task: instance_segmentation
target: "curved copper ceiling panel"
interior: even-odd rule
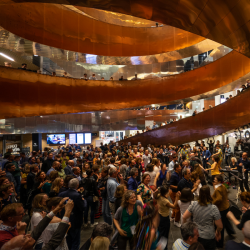
[[[61,5],[49,4],[24,3],[22,4],[13,4],[1,5],[0,25],[15,34],[27,39],[40,43],[59,48],[73,51],[106,56],[140,56],[158,54],[181,49],[195,44],[205,39],[196,35],[173,27],[167,26],[155,28],[140,28],[119,26],[102,22],[77,13],[68,9]]]
[[[193,117],[189,117],[167,125],[161,127],[129,138],[121,141],[119,143],[123,142],[125,143],[129,142],[133,145],[137,145],[140,141],[144,147],[148,144],[157,145],[163,145],[169,143],[173,145],[179,145],[181,144],[199,140],[221,134],[228,131],[245,125],[250,122],[250,108],[249,110],[250,101],[249,96],[250,92],[250,88],[248,90],[222,104],[217,106],[213,108],[200,113]]]
[[[12,93],[11,100],[8,95],[3,95],[0,100],[0,118],[33,116],[55,114],[77,113],[86,111],[111,110],[142,106],[155,103],[159,103],[181,99],[200,94],[226,85],[247,74],[250,70],[250,59],[233,50],[232,52],[211,64],[185,73],[169,77],[158,78],[133,81],[87,81],[42,75],[37,74],[15,69],[0,67],[0,88],[6,93]]]
[[[86,63],[90,63],[87,58],[87,57],[92,55],[65,50],[37,43],[20,37],[0,27],[0,47],[2,47],[13,51],[27,54],[36,55],[47,57],[51,59]],[[146,56],[126,57],[122,57],[102,56],[96,55],[96,64],[115,65],[140,65],[156,63],[161,63],[165,62],[178,60],[184,58],[189,57],[200,54],[219,47],[221,44],[208,39],[206,39],[196,44],[176,51]]]
[[[69,4],[112,11],[147,19],[176,27],[210,39],[225,45],[237,51],[250,57],[250,46],[249,42],[250,38],[250,5],[249,0],[192,0],[194,1],[186,0],[179,1],[169,0],[135,0],[131,1],[125,0],[94,0],[85,1],[81,0],[29,0],[1,0],[1,4],[8,4],[18,2],[37,2],[41,3],[46,2],[54,2],[60,4]],[[12,20],[7,17],[8,22]]]

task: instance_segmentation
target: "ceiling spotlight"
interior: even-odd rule
[[[14,59],[8,56],[3,53],[0,53],[0,55],[12,61],[14,61]]]

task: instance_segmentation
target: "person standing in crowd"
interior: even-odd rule
[[[136,179],[136,178],[138,175],[138,169],[134,167],[134,168],[131,169],[130,173],[131,177],[129,179],[127,184],[128,186],[128,190],[134,190],[132,191],[136,192],[138,187],[138,183]]]
[[[112,219],[110,210],[109,205],[109,201],[107,191],[107,182],[109,177],[108,174],[109,168],[107,167],[102,168],[101,177],[98,181],[98,189],[100,190],[102,199],[102,212],[104,221],[110,225],[112,225]]]
[[[174,167],[177,162],[177,158],[178,158],[176,154],[172,156],[174,157],[173,158],[171,162],[169,163],[168,170],[170,174],[170,177],[172,173],[174,173],[175,169],[174,171]]]
[[[68,175],[72,175],[73,177],[73,173],[74,161],[73,160],[69,160],[68,163],[68,164],[64,169],[65,174]]]
[[[60,163],[58,161],[54,161],[52,164],[51,168],[47,171],[46,176],[49,176],[52,171],[58,171],[59,169]]]
[[[52,198],[58,196],[60,189],[63,187],[64,183],[63,179],[61,177],[57,177],[52,183],[51,189],[49,193],[49,197]]]
[[[176,197],[178,190],[178,185],[181,179],[180,176],[182,169],[180,165],[179,164],[175,164],[174,166],[174,170],[175,172],[171,175],[170,180],[170,196],[172,200],[173,203],[175,203]],[[180,220],[180,209],[177,205],[172,211],[172,214],[170,220],[171,221],[175,220],[174,221],[174,226],[175,224],[178,228],[179,227],[181,226],[179,222]]]
[[[49,175],[49,180],[46,181],[42,187],[42,191],[48,195],[49,197],[49,195],[53,181],[57,178],[58,178],[58,172],[56,171],[51,171]]]
[[[9,180],[9,181],[13,183],[16,190],[17,183],[16,185],[16,181],[13,175],[13,174],[15,170],[15,165],[12,163],[8,163],[6,166],[6,176]]]
[[[174,243],[172,249],[173,250],[186,250],[191,248],[189,247],[197,242],[198,242],[199,233],[197,224],[190,221],[185,223],[181,226],[181,233],[182,239],[177,239]],[[200,249],[202,248],[197,248],[197,250]]]
[[[134,244],[134,249],[137,250],[143,249],[147,250],[152,249],[150,250],[155,250],[157,249],[158,237],[157,239],[158,232],[159,220],[159,216],[157,208],[153,202],[154,201],[151,201],[144,205],[144,208],[142,214],[141,220],[137,223],[135,231]]]
[[[51,168],[54,161],[53,159],[53,155],[54,154],[50,153],[49,152],[48,157],[43,163],[42,168],[41,170],[46,173],[47,173],[50,168]]]
[[[200,183],[200,180],[197,180],[197,182],[193,184],[191,180],[191,170],[189,168],[185,167],[182,172],[183,176],[183,177],[178,184],[178,191],[182,191],[182,189],[186,187],[191,189],[193,194],[194,191],[195,192],[197,188]]]
[[[211,152],[209,150],[208,151],[206,147],[203,147],[202,155],[203,167],[206,168],[207,168],[207,164],[210,159],[211,155]]]
[[[248,156],[247,152],[243,152],[242,157],[238,160],[237,164],[237,168],[240,180],[240,186],[241,192],[243,192],[245,191],[244,188],[245,186],[246,191],[248,192],[249,192],[248,179],[248,172],[250,169],[250,163],[247,157],[249,157]],[[244,187],[243,186],[244,184]]]
[[[151,153],[150,155],[148,150],[145,150],[145,153],[142,157],[144,164],[144,168],[146,168],[148,164],[150,164],[152,158]]]
[[[0,210],[1,212],[6,205],[7,207],[7,205],[12,203],[11,195],[14,191],[13,185],[11,184],[7,184],[5,185],[1,185],[0,188]]]
[[[176,198],[174,204],[170,203],[168,199],[169,193],[169,187],[167,186],[162,186],[158,195],[155,197],[157,201],[158,209],[159,209],[158,212],[160,217],[160,221],[158,229],[159,231],[159,239],[162,237],[168,238],[170,228],[169,209],[171,208],[173,209],[177,207],[177,203],[179,198],[180,198],[180,193],[179,191],[176,195]],[[167,250],[167,246],[166,244],[165,250]]]
[[[156,171],[154,171],[154,165],[152,164],[148,164],[146,168],[146,172],[143,174],[149,174],[150,178],[149,186],[151,190],[152,189],[154,191],[156,190],[156,186],[154,185],[156,176]]]
[[[75,203],[74,207],[70,216],[71,227],[69,230],[66,238],[69,250],[78,250],[80,246],[80,239],[81,227],[83,223],[83,212],[85,205],[84,206],[84,201],[80,193],[77,192],[78,186],[79,188],[79,183],[78,179],[74,178],[70,180],[68,185],[69,189],[61,193],[59,193],[59,197],[64,197],[62,198],[68,197]]]
[[[229,210],[230,205],[228,200],[228,196],[226,187],[222,184],[223,182],[223,177],[220,175],[216,175],[214,179],[213,185],[214,187],[214,192],[212,196],[213,202],[213,204],[217,206],[220,212],[223,228],[221,232],[221,238],[220,240],[216,242],[217,247],[219,248],[223,248],[224,238],[224,229],[226,229],[229,236],[230,236],[235,233],[234,229],[233,229],[231,224],[227,217],[227,214]]]
[[[211,168],[205,169],[205,171],[207,171],[211,170],[212,179],[212,183],[216,175],[220,175],[220,170],[219,172],[220,166],[219,161],[220,163],[220,158],[216,155],[211,157],[213,158],[212,159],[213,163],[212,165],[209,163],[207,164],[211,165]]]
[[[230,148],[228,144],[227,143],[225,150],[225,164],[228,165],[230,164],[230,160],[229,159],[231,155],[232,151],[231,153],[231,146]]]
[[[142,212],[141,208],[141,204],[140,202],[136,200],[136,194],[133,190],[129,190],[124,194],[122,202],[121,207],[119,207],[115,214],[114,219],[114,224],[118,232],[119,233],[116,232],[114,238],[116,235],[118,236],[117,241],[118,249],[125,250],[126,250],[127,241],[129,241],[130,249],[132,250],[133,248],[133,236],[135,233],[135,228],[138,221],[140,217]]]
[[[154,186],[159,187],[161,187],[162,186],[164,181],[169,181],[170,178],[169,173],[167,170],[166,164],[164,163],[161,164],[161,169],[156,175],[154,182]]]
[[[48,199],[48,198],[47,194],[41,193],[42,194],[37,194],[34,198],[32,202],[32,211],[31,209],[32,214],[30,222],[31,227],[31,231],[32,231],[37,227],[39,223],[43,218],[43,214],[47,215],[46,214],[47,210],[46,203]],[[40,250],[42,249],[43,241],[41,236],[36,243],[35,248],[36,250]]]
[[[211,156],[213,153],[214,145],[215,141],[213,137],[213,142],[212,140],[208,141],[207,139],[207,144],[209,145],[209,149]]]
[[[13,162],[12,162],[15,166],[15,171],[12,173],[15,179],[16,183],[16,190],[15,190],[18,196],[19,196],[20,192],[21,184],[21,172],[19,166],[19,164],[20,156],[15,156]]]
[[[99,195],[97,188],[97,183],[93,177],[94,172],[92,171],[94,170],[87,170],[87,177],[85,178],[83,187],[84,189],[84,198],[87,202],[87,206],[84,211],[84,227],[87,227],[88,221],[88,217],[89,207],[91,210],[90,217],[91,227],[93,227],[98,223],[94,223],[94,219],[95,215],[96,207],[98,203],[96,199],[95,201],[96,196],[98,199]]]
[[[117,182],[118,169],[117,171],[116,167],[111,167],[109,170],[109,176],[107,183],[107,191],[109,203],[109,207],[112,214],[113,216],[115,213],[115,205],[114,203],[116,199],[114,196],[116,188],[121,184]],[[119,175],[119,177],[121,181],[122,184],[123,182],[123,180],[121,175]]]
[[[220,157],[219,158],[218,164],[220,170],[221,167],[221,165],[223,158],[223,154],[221,149],[221,145],[217,143],[219,143],[219,141],[217,141],[216,148],[216,153],[212,155],[212,157],[216,156]]]
[[[33,166],[32,164],[30,168],[30,172],[27,176],[27,189],[28,191],[32,189],[34,185],[36,174],[37,174],[39,170],[37,165],[33,164]]]
[[[93,72],[92,76],[89,77],[89,80],[97,80],[97,79],[94,73]]]
[[[216,250],[216,240],[218,241],[221,236],[221,230],[223,229],[223,225],[221,219],[220,213],[217,207],[212,204],[213,200],[210,194],[210,190],[209,186],[205,185],[200,189],[199,200],[192,203],[186,211],[183,216],[183,224],[193,215],[193,222],[197,224],[198,226],[199,237],[198,240],[203,246],[207,250]],[[216,226],[216,230],[215,232],[214,223]]]
[[[122,198],[124,194],[127,190],[126,186],[124,185],[120,185],[118,186],[117,186],[114,197],[116,198],[115,203],[115,214],[117,210],[121,205],[122,201]]]
[[[143,204],[148,202],[152,200],[152,196],[153,192],[149,186],[150,180],[151,179],[149,174],[145,172],[142,178],[142,183],[138,186],[137,193],[137,197],[142,203]]]

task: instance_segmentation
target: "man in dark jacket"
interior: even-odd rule
[[[68,164],[64,169],[65,174],[68,175],[74,175],[73,170],[74,165],[74,161],[73,160],[69,160],[68,163]]]
[[[51,153],[49,153],[47,160],[45,160],[42,166],[42,169],[41,170],[45,172],[46,174],[50,168],[51,168],[54,161],[53,158],[53,154]]]
[[[32,166],[31,164],[30,171],[30,172],[27,177],[27,189],[28,191],[32,189],[34,184],[34,181],[35,177],[39,170],[38,166],[33,164]]]
[[[83,219],[84,201],[81,195],[77,190],[79,186],[79,180],[75,178],[70,180],[68,185],[69,189],[67,191],[63,192],[58,195],[60,197],[69,197],[74,203],[75,204],[72,212],[70,216],[71,227],[69,231],[68,230],[67,238],[66,238],[69,250],[78,250],[80,246],[80,237],[81,227],[83,223]]]

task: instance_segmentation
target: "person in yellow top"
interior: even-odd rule
[[[219,165],[220,161],[220,160],[219,156],[215,155],[213,155],[212,158],[213,164],[211,165],[210,163],[206,163],[212,166],[210,167],[212,168],[206,169],[204,170],[206,171],[211,170],[212,180],[213,182],[216,175],[220,175],[221,174],[219,170],[220,168],[221,170],[220,163]]]
[[[170,220],[169,216],[170,208],[174,208],[178,206],[178,201],[180,197],[181,193],[179,192],[177,192],[176,197],[174,204],[173,204],[168,200],[169,192],[169,186],[164,186],[166,185],[159,187],[159,191],[157,195],[155,192],[155,195],[154,195],[157,201],[159,217],[160,217],[160,223],[158,228],[159,234],[159,239],[162,237],[168,238],[170,227]],[[164,249],[167,249],[167,245],[166,248]]]
[[[66,152],[63,152],[61,159],[61,161],[62,169],[64,169],[67,165],[68,160],[69,162],[69,157],[68,157]]]
[[[218,156],[219,158],[219,162],[218,163],[220,168],[223,159],[223,155],[222,151],[220,147],[220,145],[216,145],[216,148],[217,152],[211,156],[213,157],[214,156]]]
[[[189,151],[186,146],[185,144],[183,147],[184,148],[179,148],[178,152],[177,153],[180,151],[180,153],[183,157],[184,154],[186,156],[186,160],[189,160]]]
[[[100,160],[98,152],[97,154],[96,152],[95,157],[93,160],[93,165],[96,165],[98,160]]]

